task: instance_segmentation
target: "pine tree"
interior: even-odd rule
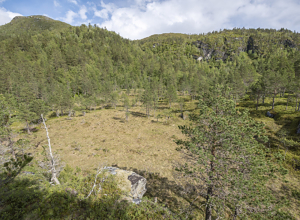
[[[273,169],[270,162],[266,159],[263,147],[254,137],[256,137],[261,141],[267,141],[262,124],[257,122],[249,116],[248,110],[241,113],[237,110],[236,111],[234,102],[223,97],[221,89],[217,86],[214,90],[215,96],[204,97],[206,101],[199,100],[200,114],[189,116],[194,123],[194,126],[179,126],[183,133],[187,135],[190,139],[186,141],[178,140],[177,144],[185,146],[185,153],[190,156],[188,162],[177,170],[183,173],[185,179],[189,181],[193,179],[197,182],[197,188],[199,195],[205,198],[206,204],[205,219],[211,220],[213,215],[220,219],[227,212],[231,212],[233,219],[241,218],[247,214],[262,212],[268,213],[273,209],[272,196],[265,185],[272,175]]]
[[[36,113],[31,111],[31,106],[28,105],[24,103],[20,103],[19,108],[19,112],[18,116],[21,120],[25,121],[26,125],[26,129],[28,134],[30,134],[30,123],[38,117]]]
[[[116,106],[119,100],[119,95],[117,91],[113,91],[115,92],[112,92],[110,98],[111,98],[111,102],[112,106],[116,109]]]
[[[169,108],[171,108],[171,104],[177,100],[177,91],[174,85],[169,85],[166,92],[166,98],[169,104]]]

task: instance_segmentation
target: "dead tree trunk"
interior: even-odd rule
[[[43,117],[43,114],[41,114],[41,119],[42,117],[43,122],[46,132],[48,143],[50,156],[51,158],[51,171],[52,173],[51,182],[53,182],[57,185],[60,185],[59,179],[58,181],[56,174],[57,176],[56,168],[55,170],[56,161],[55,161],[53,156],[52,153],[51,145],[48,131],[45,121]]]

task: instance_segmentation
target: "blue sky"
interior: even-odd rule
[[[300,32],[300,0],[192,0],[88,0],[0,0],[0,25],[8,23],[15,16],[43,15],[77,26],[90,23],[106,28],[120,34],[123,37],[131,39],[140,39],[154,34],[167,33],[205,33],[226,28],[231,29],[235,27],[256,28],[276,28],[274,29],[286,28],[294,31]]]

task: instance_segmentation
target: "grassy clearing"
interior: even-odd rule
[[[120,104],[116,109],[110,108],[91,111],[84,116],[80,113],[69,121],[66,117],[50,118],[47,123],[53,148],[58,153],[65,163],[74,168],[78,167],[88,172],[98,167],[99,163],[116,166],[134,171],[146,177],[148,182],[146,197],[152,198],[157,197],[159,202],[167,205],[171,210],[178,211],[184,207],[188,207],[193,198],[192,194],[180,194],[183,190],[178,184],[178,180],[173,176],[174,164],[184,162],[181,153],[176,151],[177,145],[172,141],[178,138],[184,138],[177,125],[188,124],[188,120],[184,121],[180,117],[179,104],[174,103],[169,110],[167,103],[161,103],[158,110],[150,118],[146,117],[144,108],[138,106],[130,109],[129,121],[125,121],[125,113],[123,108]],[[280,139],[280,132],[285,131],[289,139],[299,140],[296,131],[300,117],[300,112],[295,111],[295,103],[291,102],[286,110],[286,97],[276,98],[275,108],[271,111],[271,98],[266,98],[264,104],[260,104],[257,112],[255,108],[255,103],[247,97],[238,104],[237,109],[249,109],[251,116],[264,123],[270,140],[266,145],[275,154],[279,152],[284,156],[286,149]],[[280,202],[287,198],[289,203],[281,211],[290,213],[298,220],[300,215],[300,189],[299,179],[300,155],[299,146],[288,147],[285,158],[284,165],[290,172],[283,178],[278,178],[269,185]],[[22,134],[33,142],[37,147],[33,149],[36,160],[41,158],[42,146],[47,144],[45,130],[39,124],[32,135]],[[197,101],[186,100],[184,111],[194,111],[197,105]],[[274,119],[266,117],[267,110],[276,115]],[[193,213],[194,218],[201,218],[203,211]],[[12,126],[18,130],[23,129],[22,124],[16,123]],[[169,120],[165,117],[156,118],[158,114],[171,116]],[[202,205],[200,200],[197,205]]]
[[[171,179],[172,160],[180,160],[180,155],[175,149],[177,145],[173,141],[174,137],[183,138],[176,125],[181,121],[177,119],[171,119],[168,125],[164,124],[164,120],[149,119],[143,116],[130,115],[128,123],[125,119],[125,114],[120,107],[116,109],[105,109],[91,112],[85,116],[81,116],[75,117],[71,120],[66,120],[66,117],[48,120],[47,123],[53,148],[53,150],[58,152],[66,163],[74,167],[78,166],[85,170],[89,170],[97,167],[100,162],[121,167],[132,168],[154,172],[158,172]],[[38,130],[33,136],[35,143],[41,142],[40,145],[47,145],[44,129],[39,125]],[[132,108],[131,112],[140,112],[139,108]],[[38,156],[42,148],[38,147],[35,152]]]

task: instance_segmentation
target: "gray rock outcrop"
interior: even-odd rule
[[[274,114],[271,114],[269,111],[266,113],[267,117],[274,118]]]
[[[125,200],[138,204],[141,202],[143,196],[146,191],[146,186],[147,180],[143,177],[131,171],[128,171],[124,170],[114,167],[107,167],[105,168],[110,174],[115,175],[118,186],[124,193],[124,195],[121,199],[121,200]]]

